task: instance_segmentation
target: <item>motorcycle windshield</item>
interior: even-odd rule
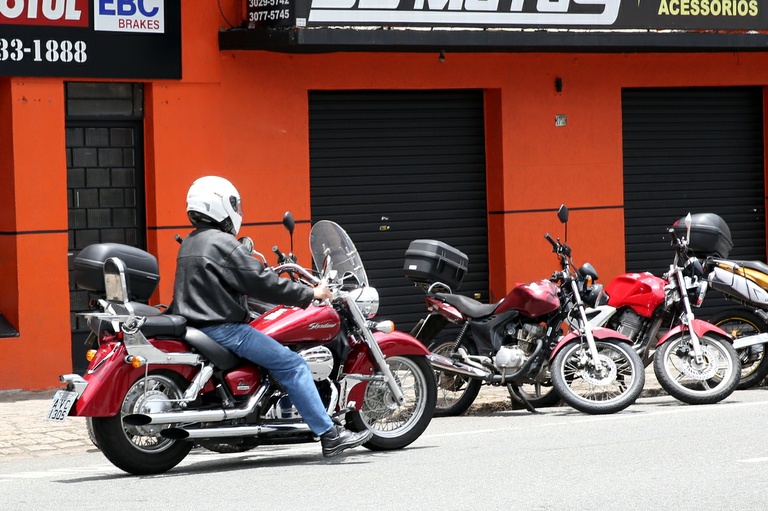
[[[310,234],[310,247],[315,266],[318,270],[322,269],[326,255],[330,255],[333,269],[337,271],[339,276],[346,280],[354,276],[360,286],[368,286],[368,279],[361,259],[352,241],[344,230],[334,222],[326,220],[321,220],[312,227]]]

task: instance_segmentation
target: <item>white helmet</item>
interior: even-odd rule
[[[206,176],[195,180],[189,189],[186,200],[188,216],[193,225],[207,224],[215,226],[236,236],[242,223],[242,207],[239,193],[232,183],[226,179],[216,176]]]

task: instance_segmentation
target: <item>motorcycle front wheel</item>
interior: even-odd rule
[[[348,416],[355,430],[360,431],[367,428],[373,432],[372,438],[363,446],[371,450],[388,450],[401,449],[414,441],[424,432],[432,418],[435,409],[436,387],[431,367],[426,358],[422,356],[392,356],[387,358],[387,363],[405,398],[405,405],[399,406],[395,401],[389,386],[386,382],[373,381],[368,383],[365,391],[361,408]]]
[[[719,312],[710,318],[709,322],[724,330],[735,339],[742,337],[768,332],[768,324],[755,314],[747,309],[738,308]],[[742,390],[758,385],[768,376],[768,354],[767,345],[759,344],[736,350],[741,363],[741,370],[739,382],[736,388]]]
[[[482,386],[482,380],[460,375],[447,373],[437,370],[433,370],[437,388],[437,399],[434,416],[439,417],[458,416],[465,412],[472,404],[476,398]],[[430,352],[450,358],[453,352],[454,340],[436,340],[429,348]],[[463,341],[462,346],[466,348],[470,355],[477,355],[477,350],[472,342]]]
[[[565,403],[582,412],[590,414],[606,414],[618,412],[633,404],[644,388],[645,376],[644,367],[640,358],[629,343],[613,339],[595,340],[599,359],[596,363],[591,358],[587,344],[576,340],[562,347],[551,363],[552,380],[556,391]]]
[[[664,390],[677,399],[688,404],[710,404],[719,402],[729,396],[737,387],[741,372],[738,355],[728,339],[719,335],[707,334],[700,337],[702,352],[702,360],[696,361],[690,337],[686,332],[664,342],[654,353],[654,371],[659,383]]]
[[[94,417],[92,423],[94,436],[98,446],[109,461],[122,470],[135,475],[142,475],[163,473],[174,467],[184,459],[193,447],[191,442],[167,439],[160,436],[160,430],[173,425],[159,425],[131,426],[123,423],[122,418],[127,414],[170,411],[174,403],[183,397],[183,389],[187,384],[181,376],[172,372],[159,372],[140,377],[130,388],[124,397],[120,412],[112,417]]]

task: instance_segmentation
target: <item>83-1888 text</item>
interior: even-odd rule
[[[18,62],[30,57],[35,62],[85,63],[87,59],[87,46],[84,41],[54,40],[42,40],[38,39],[32,40],[30,44],[25,44],[20,38],[9,39],[0,38],[0,62],[9,60]]]

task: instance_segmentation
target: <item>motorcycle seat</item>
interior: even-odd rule
[[[470,318],[479,318],[489,316],[497,309],[499,303],[491,304],[485,304],[473,299],[462,295],[441,293],[435,293],[433,296],[446,303],[453,306],[464,315]]]
[[[242,359],[226,348],[223,347],[201,331],[192,327],[186,327],[186,334],[183,338],[189,344],[210,361],[219,369],[223,371],[227,371],[243,363]]]
[[[183,338],[187,328],[185,318],[181,316],[168,314],[146,315],[144,324],[140,328],[141,332],[148,338],[160,338],[164,337]]]

